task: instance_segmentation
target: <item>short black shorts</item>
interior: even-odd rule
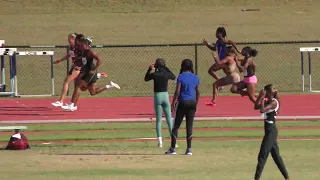
[[[96,83],[97,79],[98,79],[97,74],[97,73],[92,74],[86,73],[80,78],[88,84],[91,84]]]

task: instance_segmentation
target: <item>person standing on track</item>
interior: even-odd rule
[[[257,165],[254,179],[259,180],[270,152],[274,161],[281,172],[285,180],[289,180],[289,176],[284,163],[280,155],[277,141],[278,131],[276,125],[276,120],[277,112],[280,107],[280,102],[276,99],[277,95],[277,89],[271,84],[267,84],[264,88],[259,95],[259,99],[256,101],[255,106],[260,108],[260,112],[264,114],[264,124],[265,134],[261,144],[260,151],[258,155],[258,163]],[[263,99],[266,98],[267,100]]]
[[[217,51],[219,59],[218,59],[219,61],[224,59],[226,57],[225,52],[227,45],[232,45],[239,54],[240,52],[237,48],[235,42],[232,41],[227,39],[227,33],[224,27],[218,27],[216,31],[216,35],[217,40],[215,44],[211,43],[207,43],[209,42],[205,39],[203,39],[203,44],[206,45],[207,48],[213,51]],[[219,67],[214,64],[208,69],[208,73],[214,78],[217,80],[219,80],[220,79],[216,72],[217,71],[221,69],[223,69],[225,73],[227,73],[225,69]],[[218,88],[220,90],[224,87],[222,86]]]
[[[222,59],[219,61],[215,53],[213,53],[213,56],[216,62],[216,65],[224,68],[227,76],[224,77],[216,81],[213,85],[213,92],[212,101],[204,103],[206,104],[206,105],[215,107],[216,105],[215,101],[218,93],[218,87],[222,86],[231,85],[232,85],[239,82],[240,80],[240,75],[236,72],[237,66],[235,60],[236,56],[237,56],[234,49],[230,46],[228,46],[225,50],[226,57],[223,59]]]
[[[172,131],[171,142],[171,148],[164,154],[177,154],[175,150],[176,142],[178,135],[178,129],[179,129],[184,117],[186,117],[187,145],[187,149],[184,155],[192,155],[191,146],[193,132],[193,123],[199,99],[200,93],[198,87],[200,83],[199,77],[194,74],[193,66],[193,62],[189,59],[184,59],[181,64],[181,68],[180,73],[177,79],[177,83],[176,88],[172,102],[171,107],[173,109],[175,109],[175,117],[174,126]]]
[[[146,74],[144,79],[146,82],[152,80],[154,81],[154,108],[156,115],[156,130],[158,141],[158,147],[162,147],[162,137],[161,133],[162,127],[161,129],[162,121],[162,109],[164,112],[169,131],[171,138],[172,130],[172,123],[173,125],[171,114],[171,108],[169,100],[168,87],[168,80],[175,80],[175,76],[165,64],[164,60],[160,58],[158,58],[155,62],[155,64],[151,64]]]
[[[256,65],[254,61],[253,62],[253,57],[256,57],[258,52],[257,50],[252,48],[248,46],[247,46],[242,49],[241,53],[244,57],[244,59],[239,62],[236,58],[236,63],[239,70],[239,71],[244,73],[244,79],[241,81],[233,85],[231,89],[232,93],[235,93],[240,94],[243,96],[248,96],[250,100],[254,103],[256,102],[257,96],[255,93],[256,89],[257,82],[258,82],[257,78],[255,74],[256,70]]]
[[[101,56],[97,53],[90,49],[89,45],[90,43],[88,39],[80,39],[79,42],[80,46],[79,47],[81,53],[81,57],[83,64],[83,74],[80,79],[77,83],[73,93],[71,103],[66,106],[62,106],[62,109],[69,111],[73,111],[77,110],[77,106],[78,100],[80,96],[80,90],[84,91],[88,90],[92,96],[96,95],[108,89],[115,88],[120,89],[119,85],[111,81],[110,84],[106,85],[105,87],[101,87],[97,88],[96,86],[96,82],[99,77],[97,71],[98,69],[101,65],[102,61]],[[96,64],[94,66],[94,60],[96,60]]]

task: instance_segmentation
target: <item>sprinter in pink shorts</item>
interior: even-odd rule
[[[236,83],[232,86],[231,91],[233,93],[241,94],[243,96],[248,96],[250,100],[254,103],[256,102],[257,96],[255,93],[256,89],[257,79],[256,74],[255,76],[256,65],[253,60],[253,56],[254,58],[258,53],[256,49],[252,49],[251,47],[247,46],[242,49],[241,53],[244,57],[244,59],[242,60],[236,60],[237,66],[239,70],[239,71],[244,73],[244,78],[241,82]]]

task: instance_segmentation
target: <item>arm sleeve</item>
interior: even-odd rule
[[[144,80],[147,81],[149,81],[153,79],[154,77],[154,73],[150,73],[151,71],[149,68],[147,72],[146,72]]]
[[[168,76],[168,78],[172,80],[174,80],[176,77],[171,71],[169,68],[166,68],[166,69],[168,73],[169,78]]]
[[[180,75],[177,77],[176,84],[180,84],[181,82],[181,76]]]

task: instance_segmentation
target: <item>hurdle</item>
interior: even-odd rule
[[[28,128],[25,126],[0,126],[0,130],[12,130],[19,129],[17,130],[26,129]]]
[[[316,91],[312,90],[312,71],[311,53],[309,52],[313,52],[320,51],[320,47],[301,47],[300,49],[301,67],[301,71],[302,87],[302,91],[305,92],[305,84],[304,67],[304,52],[307,52],[308,60],[308,68],[309,90],[308,88],[307,92],[320,92],[320,91]]]
[[[16,87],[17,89],[16,78],[16,65],[15,52],[18,50],[15,48],[0,48],[1,64],[1,84],[4,86],[6,86],[5,79],[5,65],[4,67],[5,56],[9,56],[10,68],[10,81],[11,91],[9,92],[0,92],[0,96],[16,96],[17,94]]]
[[[54,89],[54,68],[53,64],[54,62],[53,58],[54,54],[54,51],[16,51],[14,55],[17,59],[18,60],[17,56],[50,56],[51,72],[51,94],[37,95],[22,95],[18,93],[18,87],[14,90],[16,91],[16,95],[20,97],[34,97],[39,96],[37,97],[53,96],[55,94]],[[18,86],[17,79],[16,77],[16,85]],[[17,77],[17,75],[15,76]]]

